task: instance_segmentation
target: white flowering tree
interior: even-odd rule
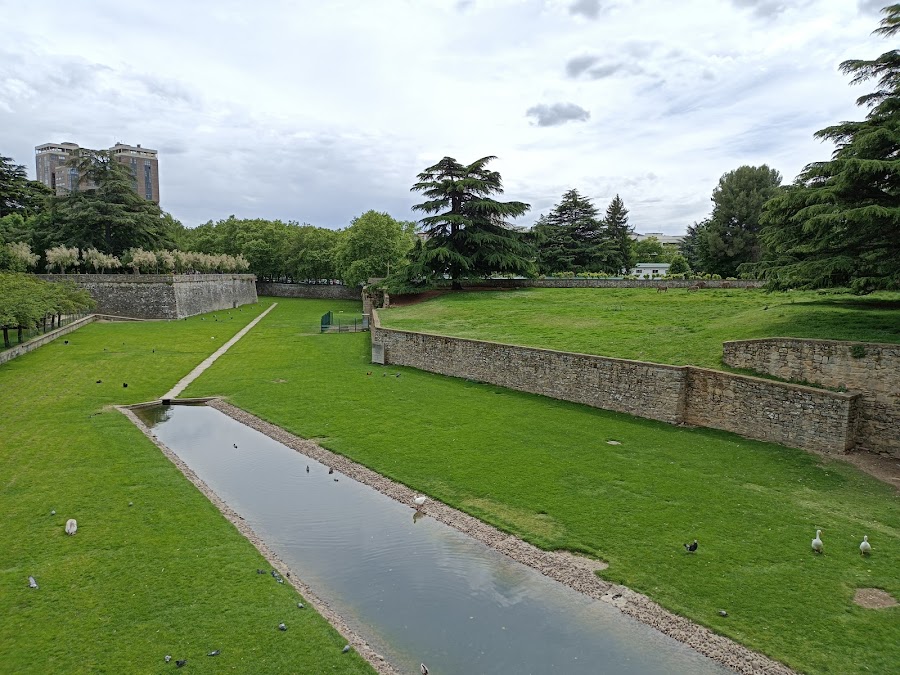
[[[39,260],[39,256],[33,253],[29,244],[25,242],[12,242],[5,245],[16,271],[26,271],[34,267]]]
[[[90,248],[82,254],[83,261],[86,267],[93,267],[95,272],[104,273],[108,269],[117,269],[121,267],[121,261],[115,256],[103,253],[94,248]]]
[[[164,250],[159,250],[154,252],[157,260],[158,268],[164,273],[172,274],[176,267],[176,257],[174,251]]]
[[[151,251],[147,251],[139,247],[127,250],[125,256],[127,260],[126,265],[131,268],[134,274],[138,274],[142,272],[147,273],[154,271],[157,266],[157,256]]]
[[[64,273],[67,268],[77,268],[79,261],[79,253],[78,249],[74,247],[71,248],[60,245],[44,251],[47,262],[47,268],[52,272],[54,268],[58,268],[60,273]]]

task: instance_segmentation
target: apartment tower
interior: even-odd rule
[[[59,196],[68,192],[91,187],[81,180],[76,169],[67,166],[67,162],[73,157],[80,148],[77,144],[67,142],[63,143],[46,143],[35,147],[37,180],[48,186]],[[156,150],[142,148],[140,144],[133,146],[118,143],[108,149],[116,160],[129,167],[134,179],[134,190],[146,199],[159,203],[158,154]]]

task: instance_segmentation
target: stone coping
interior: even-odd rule
[[[727,345],[758,344],[768,344],[772,343],[785,342],[809,344],[819,344],[851,347],[857,345],[863,345],[875,348],[900,349],[900,343],[885,343],[858,341],[835,340],[808,338],[787,337],[771,337],[763,338],[723,341],[723,347]]]
[[[177,283],[220,280],[225,279],[256,280],[256,276],[252,274],[236,273],[182,274],[101,274],[88,273],[82,274],[35,274],[38,278],[50,281],[103,282],[110,283]]]

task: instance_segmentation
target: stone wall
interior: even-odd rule
[[[843,389],[860,394],[859,411],[858,443],[867,449],[900,458],[900,345],[788,338],[772,338],[768,339],[725,342],[723,346],[723,361],[729,366],[748,369],[787,380],[813,383],[821,386]]]
[[[293,284],[257,281],[256,285],[258,296],[290,297],[316,299],[327,299],[360,300],[362,291],[361,287],[354,287],[337,284],[303,284],[299,283]]]
[[[72,322],[60,328],[55,329],[21,344],[6,350],[0,352],[0,365],[40,347],[58,338],[68,334],[100,318],[96,315],[92,314]]]
[[[710,281],[670,279],[652,279],[648,280],[638,279],[631,280],[621,279],[576,279],[497,279],[475,280],[468,282],[463,282],[463,287],[525,288],[529,287],[542,288],[655,288],[661,286],[665,286],[669,288],[687,288],[702,282],[708,288],[727,288],[759,288],[763,286],[763,282],[754,280]]]
[[[97,303],[96,313],[147,319],[176,319],[211,311],[228,309],[257,301],[254,275],[245,274],[165,275],[143,274],[120,274],[114,275],[92,274],[50,274],[37,276],[42,279],[55,282],[70,281],[87,290]]]
[[[485,382],[514,389],[676,424],[681,423],[727,430],[752,438],[810,450],[839,453],[854,445],[857,421],[857,395],[822,390],[798,385],[692,367],[680,367],[517,346],[382,328],[375,310],[371,327],[373,362],[414,367],[431,372]]]

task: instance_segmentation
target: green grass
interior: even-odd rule
[[[130,404],[159,397],[270,303],[265,301],[254,307],[176,322],[92,324],[39,349],[0,367],[0,511],[3,515],[0,546],[0,670],[5,673],[157,672],[175,670],[162,657],[186,658],[191,672],[373,672],[359,655],[339,653],[345,641],[317,612],[297,609],[298,593],[255,570],[268,565],[257,551],[122,414],[107,407],[113,404]],[[77,518],[78,534],[70,538],[63,532],[66,519]],[[28,575],[33,575],[41,588],[28,589]],[[283,633],[275,629],[282,620],[290,629]],[[205,655],[216,648],[222,653],[213,659]]]
[[[867,297],[822,295],[812,292],[769,293],[740,289],[706,289],[696,293],[677,288],[661,294],[652,289],[554,289],[535,288],[510,291],[465,292],[448,294],[411,306],[379,310],[379,317],[385,327],[661,363],[721,368],[722,341],[776,336],[900,343],[900,293],[878,293]]]
[[[227,395],[233,403],[410,486],[546,548],[587,552],[611,563],[602,576],[645,593],[668,608],[805,672],[856,673],[863,657],[871,672],[891,672],[900,657],[900,608],[878,611],[861,609],[850,602],[856,587],[880,587],[900,598],[900,503],[890,487],[839,461],[825,463],[804,452],[712,430],[684,428],[409,369],[372,366],[367,334],[310,334],[303,328],[327,310],[355,308],[354,302],[283,300],[262,323],[190,387],[185,396]],[[827,554],[817,558],[809,548],[816,528],[822,528]],[[867,533],[876,553],[869,559],[861,559],[857,546]],[[696,537],[700,542],[699,553],[689,557],[681,546]],[[509,293],[497,300],[517,303],[527,294]],[[719,608],[729,611],[727,620],[716,615]],[[707,294],[695,302],[712,302]]]

